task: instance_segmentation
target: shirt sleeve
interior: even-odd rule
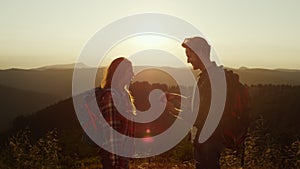
[[[114,104],[114,101],[111,92],[107,92],[103,97],[103,98],[100,104],[101,105],[100,108],[102,114],[108,124],[115,130],[122,133],[122,130],[124,130],[124,125],[125,125],[122,118]],[[112,152],[116,152],[119,151],[118,149],[122,148],[122,138],[116,136],[116,133],[111,130],[109,131],[111,132],[107,133],[109,135],[103,136],[107,138],[109,146],[111,147]],[[109,157],[112,162],[112,164],[118,166],[120,161],[122,161],[120,156],[111,153],[110,152]]]

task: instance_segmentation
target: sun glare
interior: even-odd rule
[[[162,66],[163,62],[169,59],[174,60],[178,60],[182,63],[186,63],[186,59],[184,54],[184,50],[181,46],[181,42],[175,40],[169,37],[161,35],[154,35],[151,34],[147,35],[137,35],[126,39],[114,45],[104,58],[103,64],[100,65],[107,65],[114,59],[121,56],[129,57],[129,59],[132,59],[134,66],[141,65],[145,65]],[[164,51],[167,55],[167,52],[169,56],[161,54],[160,56],[157,56],[157,51]],[[165,64],[170,66],[175,65],[166,62]],[[151,55],[151,51],[149,53],[149,49],[150,50],[154,51],[153,55]],[[139,56],[134,56],[139,53]],[[143,62],[145,63],[141,63],[141,59]],[[181,65],[183,64],[176,64]]]
[[[132,41],[132,44],[138,46],[142,48],[156,48],[154,49],[161,48],[169,44],[171,40],[168,38],[163,36],[151,35],[145,35],[141,36],[133,37],[131,41]]]

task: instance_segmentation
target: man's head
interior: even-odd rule
[[[205,69],[204,63],[210,63],[210,46],[204,38],[198,37],[194,37],[190,38],[186,38],[182,44],[182,45],[186,50],[187,62],[192,64],[194,70],[198,69],[203,70]]]

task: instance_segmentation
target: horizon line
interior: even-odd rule
[[[51,64],[42,66],[27,68],[18,67],[4,68],[0,68],[0,71],[11,70],[39,70],[64,69],[73,69],[75,65],[76,64],[83,64],[80,66],[84,66],[80,68],[93,69],[97,68],[99,69],[107,67],[108,65],[97,67],[89,66],[83,63],[68,63],[66,64]],[[296,71],[300,71],[300,68],[284,68],[280,67],[276,68],[264,67],[252,67],[244,66],[236,67],[224,66],[224,65],[222,66],[226,69],[235,69],[239,70],[248,69],[256,69],[273,70],[277,70]],[[174,68],[187,68],[185,67],[164,66],[146,65],[136,65],[132,67],[149,67],[149,68],[153,67],[157,67]],[[193,68],[191,67],[190,67],[191,69]]]

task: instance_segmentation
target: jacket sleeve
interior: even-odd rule
[[[101,100],[100,105],[100,109],[102,114],[106,121],[113,129],[104,136],[102,137],[106,137],[106,140],[108,140],[108,144],[113,152],[115,152],[119,151],[118,149],[122,148],[122,138],[116,136],[116,131],[120,132],[120,131],[124,130],[123,124],[124,125],[120,116],[121,116],[117,110],[117,108],[115,107],[113,99],[112,94],[111,92],[106,92]],[[113,165],[117,166],[120,164],[118,164],[121,158],[121,157],[116,155],[112,153],[110,153],[109,156],[110,160],[111,160]],[[115,132],[112,131],[114,130]]]

